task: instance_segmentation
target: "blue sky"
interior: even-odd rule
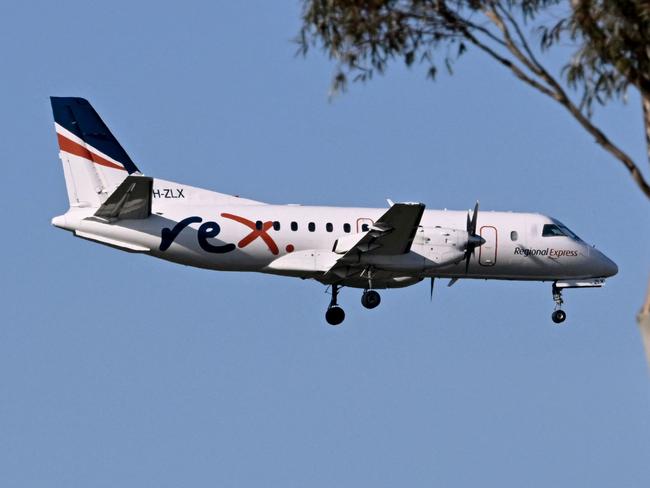
[[[330,487],[457,486],[647,486],[650,473],[650,404],[647,370],[635,321],[650,271],[648,205],[620,165],[602,151],[565,113],[472,52],[457,65],[456,74],[429,83],[423,69],[392,68],[387,75],[329,102],[327,96],[333,65],[317,53],[297,59],[291,39],[299,29],[299,2],[213,2],[155,3],[62,1],[5,4],[0,19],[3,101],[1,157],[5,173],[0,199],[3,209],[0,350],[0,470],[3,487],[206,486]],[[275,203],[385,206],[385,199],[423,201],[431,208],[467,209],[479,198],[483,209],[537,211],[557,217],[616,261],[621,271],[603,290],[566,291],[568,321],[560,328],[551,323],[552,302],[549,284],[460,281],[452,289],[439,282],[432,304],[428,299],[428,283],[384,293],[381,307],[370,312],[360,307],[358,290],[344,290],[340,299],[348,314],[343,327],[327,327],[323,317],[328,298],[320,284],[277,277],[201,271],[93,245],[50,226],[50,219],[66,210],[66,198],[48,99],[50,95],[88,97],[141,169],[148,174]],[[640,162],[645,157],[638,99],[628,105],[598,111],[596,120]]]

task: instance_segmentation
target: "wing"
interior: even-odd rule
[[[358,241],[354,243],[337,242],[335,246],[335,252],[346,252],[338,261],[349,261],[351,257],[357,258],[361,253],[388,255],[397,255],[409,252],[420,221],[425,208],[425,204],[415,203],[397,203],[390,207]],[[359,236],[349,236],[354,239]]]
[[[129,175],[108,198],[99,208],[95,213],[93,219],[105,222],[112,222],[123,219],[145,219],[151,215],[151,211],[152,189],[153,179],[150,177],[134,175]]]
[[[344,255],[325,273],[324,279],[341,279],[348,275],[352,268],[358,269],[362,254],[401,255],[409,252],[425,208],[425,204],[417,203],[398,203],[392,205],[385,214],[381,216],[367,232],[360,237],[356,235],[340,239],[335,243],[334,252]]]

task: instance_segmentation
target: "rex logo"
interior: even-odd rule
[[[207,240],[220,234],[221,229],[217,222],[207,221],[201,224],[197,231],[197,238],[199,246],[206,252],[222,254],[233,251],[236,247],[243,248],[254,242],[259,237],[265,242],[271,253],[275,255],[279,254],[279,250],[277,245],[267,232],[273,225],[273,221],[262,222],[254,222],[243,217],[227,213],[222,213],[221,216],[240,223],[252,230],[246,236],[241,239],[237,245],[230,243],[222,245],[214,245]],[[198,216],[194,216],[183,219],[179,222],[171,229],[167,228],[163,228],[161,232],[161,242],[159,247],[160,251],[166,251],[178,236],[185,228],[194,223],[200,223],[204,220]]]
[[[199,245],[204,251],[212,253],[226,253],[233,250],[237,247],[232,243],[216,246],[208,242],[208,238],[216,237],[221,231],[220,226],[215,222],[209,221],[201,224],[197,231],[197,238]],[[159,247],[160,251],[166,251],[182,231],[192,223],[198,223],[202,222],[202,218],[197,216],[193,216],[184,219],[179,222],[171,229],[167,228],[163,228],[161,232],[161,242]]]
[[[242,239],[238,244],[239,249],[245,247],[260,237],[267,245],[272,254],[277,255],[279,251],[278,247],[274,241],[269,235],[267,231],[273,226],[273,222],[271,221],[264,222],[260,225],[257,223],[236,215],[227,213],[222,213],[220,216],[233,220],[242,224],[251,229],[251,232]]]

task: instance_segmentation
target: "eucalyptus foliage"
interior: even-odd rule
[[[637,89],[643,102],[647,146],[650,154],[650,0],[521,0],[303,0],[303,22],[298,41],[303,55],[312,47],[323,49],[337,64],[331,88],[334,93],[345,89],[349,81],[368,81],[376,74],[383,74],[393,62],[402,62],[408,66],[424,64],[429,78],[435,79],[442,65],[451,74],[455,62],[470,48],[477,49],[508,69],[520,80],[563,105],[603,148],[623,163],[640,189],[650,198],[650,186],[634,161],[605,135],[591,120],[594,104],[605,104],[613,99],[625,99],[630,86]],[[545,52],[558,44],[573,51],[556,77],[540,61]]]

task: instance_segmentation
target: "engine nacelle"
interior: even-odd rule
[[[468,232],[464,230],[445,228],[437,226],[435,227],[420,227],[414,239],[412,249],[425,257],[425,267],[439,267],[458,263],[463,259],[468,240]]]

